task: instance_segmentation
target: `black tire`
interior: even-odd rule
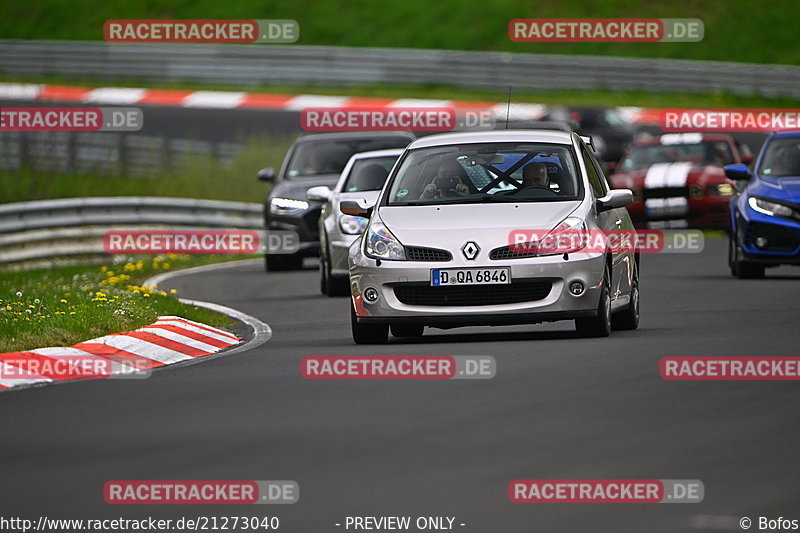
[[[408,324],[391,324],[391,334],[396,337],[417,338],[422,337],[424,332],[424,325]]]
[[[351,295],[350,287],[349,276],[335,276],[331,273],[330,260],[330,254],[329,251],[320,255],[320,287],[323,294],[326,294],[330,297],[340,297]]]
[[[351,329],[353,341],[357,344],[385,344],[388,339],[389,328],[388,324],[370,324],[358,323],[355,312],[351,303]]]
[[[328,281],[328,296],[333,297],[351,296],[349,277],[333,276],[329,276]]]
[[[267,254],[265,257],[265,265],[266,271],[271,272],[279,271],[298,270],[302,268],[302,257],[296,254]]]
[[[325,254],[321,254],[319,262],[320,286],[320,292],[324,295],[329,295],[329,281],[330,277],[328,264],[325,258]]]
[[[765,274],[765,266],[756,263],[748,262],[743,260],[743,253],[736,237],[735,230],[732,230],[732,234],[729,240],[729,264],[732,275],[739,279],[757,279],[764,278]]]
[[[611,277],[610,270],[607,264],[604,276],[598,308],[598,313],[596,317],[579,318],[575,319],[576,330],[581,337],[609,337],[611,330],[610,297]]]
[[[634,330],[638,328],[639,324],[639,296],[639,266],[638,261],[634,261],[634,269],[632,279],[631,299],[628,307],[624,310],[614,314],[612,317],[612,330]]]

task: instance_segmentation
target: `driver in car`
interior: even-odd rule
[[[425,187],[420,195],[420,199],[428,199],[454,197],[465,196],[469,194],[469,188],[462,180],[463,169],[456,161],[446,161],[441,163],[436,174],[431,181]]]
[[[522,187],[542,187],[549,188],[550,181],[547,172],[547,167],[544,163],[534,162],[536,163],[531,163],[525,166],[523,170],[523,176]]]

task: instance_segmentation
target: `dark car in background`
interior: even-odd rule
[[[800,132],[784,132],[771,135],[765,143],[752,172],[745,164],[733,164],[725,167],[725,175],[741,184],[730,203],[731,229],[729,237],[729,265],[733,276],[740,278],[760,278],[764,276],[765,267],[785,264],[800,265]]]
[[[735,192],[735,183],[726,177],[723,167],[729,164],[750,162],[750,152],[728,134],[679,133],[667,134],[635,143],[620,161],[611,177],[611,182],[614,188],[627,188],[633,191],[634,199],[628,210],[637,227],[664,228],[690,228],[727,229],[729,225],[729,199]]]
[[[303,257],[319,256],[319,236],[318,223],[324,202],[308,200],[306,193],[309,188],[323,185],[333,188],[353,153],[405,147],[416,138],[411,132],[336,132],[328,133],[302,134],[288,151],[278,174],[273,168],[264,168],[257,174],[260,180],[274,183],[264,201],[264,216],[267,231],[295,231],[298,235],[300,243],[298,252],[289,254],[265,253],[265,266],[268,271],[288,270],[301,268]]]
[[[612,169],[635,139],[637,133],[636,126],[625,119],[616,108],[608,107],[576,107],[550,106],[544,118],[551,121],[571,121],[575,123],[584,131],[583,135],[591,135],[595,148],[595,152],[598,158],[606,163],[608,167]]]

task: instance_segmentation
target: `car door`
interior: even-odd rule
[[[613,252],[612,257],[612,270],[611,289],[612,301],[617,299],[621,295],[629,295],[631,287],[631,277],[633,266],[632,254]],[[600,165],[589,151],[586,146],[581,144],[581,153],[595,200],[606,195],[610,188]],[[622,209],[611,209],[597,214],[597,224],[604,232],[618,232],[624,230],[632,230],[633,226],[626,210]]]

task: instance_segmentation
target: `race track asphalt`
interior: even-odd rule
[[[666,355],[798,355],[800,270],[784,267],[769,271],[765,280],[734,280],[727,272],[725,239],[713,239],[699,255],[645,255],[642,260],[642,328],[603,339],[576,339],[571,323],[426,332],[422,340],[356,347],[350,340],[348,300],[319,295],[316,270],[266,274],[258,263],[175,278],[165,283],[186,297],[222,303],[265,320],[273,330],[272,340],[253,350],[155,374],[150,379],[82,382],[0,394],[2,515],[30,518],[125,518],[231,515],[278,516],[285,532],[318,533],[339,531],[346,515],[456,516],[456,531],[488,533],[557,532],[697,532],[698,515],[798,517],[800,386],[797,382],[669,382],[659,378],[658,361]],[[300,503],[274,506],[114,506],[103,503],[102,485],[112,479],[288,479],[300,482]],[[304,381],[299,366],[302,356],[326,354],[494,355],[498,373],[492,380],[412,381]],[[509,481],[520,478],[609,478],[702,479],[706,498],[701,504],[511,504],[506,493]]]

